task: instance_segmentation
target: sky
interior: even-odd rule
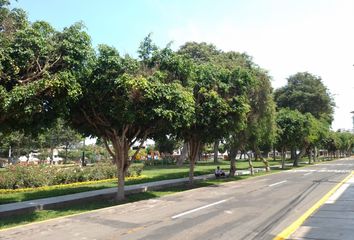
[[[207,42],[215,45],[225,51],[233,50],[249,54],[259,66],[267,70],[272,77],[272,85],[275,89],[285,85],[289,76],[299,72],[307,71],[321,77],[323,82],[328,88],[336,103],[334,118],[332,129],[352,129],[353,125],[350,112],[354,110],[354,0],[192,0],[133,0],[129,1],[115,0],[19,0],[12,2],[12,6],[22,8],[28,13],[30,21],[43,20],[47,21],[59,30],[76,22],[83,21],[91,37],[93,45],[106,44],[116,47],[120,53],[136,55],[136,51],[142,39],[150,33],[156,44],[162,47],[172,41],[174,50],[188,41]]]

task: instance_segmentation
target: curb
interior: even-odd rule
[[[275,240],[284,240],[289,238],[291,234],[293,234],[305,221],[308,218],[318,209],[330,198],[330,196],[334,194],[334,192],[346,182],[353,176],[354,176],[354,171],[352,171],[349,175],[345,177],[342,181],[335,186],[328,192],[301,216],[276,236],[272,239]]]
[[[33,212],[37,210],[43,210],[56,209],[66,207],[78,203],[85,203],[94,201],[98,200],[109,199],[113,198],[117,192],[117,188],[110,188],[104,189],[84,192],[53,197],[33,200],[21,202],[12,203],[0,205],[0,218],[5,217],[24,214]],[[166,180],[156,182],[152,182],[127,186],[125,188],[125,194],[128,195],[149,191],[163,189],[163,188],[179,186],[186,184],[190,180],[187,178],[180,179],[176,179]],[[214,173],[209,175],[198,176],[193,179],[196,181],[211,179],[215,178]]]

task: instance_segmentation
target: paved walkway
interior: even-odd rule
[[[310,239],[333,240],[350,240],[354,239],[354,176],[341,186],[312,216],[305,221],[303,225],[299,228],[291,235],[290,239]]]
[[[35,210],[52,209],[68,206],[77,203],[82,203],[85,201],[91,201],[100,199],[104,199],[113,198],[117,192],[117,188],[106,188],[106,189],[91,191],[84,192],[54,197],[46,198],[14,203],[4,204],[0,205],[0,217],[4,217],[17,214],[17,215],[35,211]],[[155,190],[164,188],[169,187],[178,186],[186,183],[190,180],[187,178],[182,178],[178,179],[175,179],[158,181],[126,186],[125,191],[126,195],[140,192],[144,192],[150,190]],[[215,177],[213,173],[208,175],[196,176],[194,179],[198,181],[199,180],[211,179]],[[237,170],[236,175],[245,175],[249,174],[249,170],[243,170],[238,172]],[[264,171],[264,168],[255,168],[255,172]]]

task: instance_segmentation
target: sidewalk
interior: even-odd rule
[[[350,240],[354,239],[354,175],[336,191],[328,200],[291,235],[289,239],[311,239],[332,240],[336,239],[341,240]]]
[[[114,188],[110,188],[92,191],[83,192],[79,193],[60,196],[33,200],[21,202],[5,204],[0,205],[0,217],[4,217],[12,215],[18,215],[32,212],[36,210],[52,209],[64,207],[69,206],[76,203],[81,203],[96,200],[113,198],[117,192],[117,188],[115,186]],[[144,183],[140,184],[125,186],[125,192],[127,195],[142,192],[161,189],[164,188],[183,185],[189,181],[189,178],[181,178],[179,179],[175,179]],[[211,179],[215,178],[214,174],[207,175],[197,176],[194,179],[197,181],[202,180]],[[241,171],[237,171],[235,175],[245,175],[249,174],[249,170],[243,170]],[[264,168],[255,168],[255,172],[264,171]]]

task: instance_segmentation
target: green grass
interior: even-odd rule
[[[76,193],[103,189],[105,188],[116,187],[116,181],[111,182],[77,186],[60,189],[38,190],[33,189],[33,190],[26,192],[0,194],[0,204],[4,204],[9,203],[25,201],[43,198],[52,197]],[[170,179],[174,179],[179,178],[188,177],[189,171],[189,166],[185,165],[181,167],[178,167],[174,165],[160,165],[156,166],[146,166],[142,174],[147,176],[147,178],[132,180],[128,180],[125,185],[129,185],[150,182]],[[198,162],[195,167],[195,176],[213,173],[217,165],[224,169],[229,169],[229,162],[225,161],[221,161],[220,163],[216,164],[212,162]],[[248,169],[248,162],[240,161],[236,163],[238,169]],[[254,167],[262,167],[265,165],[261,162],[254,162]],[[271,165],[278,164],[280,163],[277,161],[275,162],[270,162]]]
[[[0,229],[2,229],[35,222],[51,219],[64,216],[86,212],[92,210],[133,202],[155,198],[191,189],[192,188],[186,185],[182,185],[182,186],[166,188],[166,189],[155,191],[151,191],[129,195],[127,196],[126,200],[117,204],[113,201],[109,200],[104,200],[96,201],[88,203],[74,205],[72,206],[54,210],[42,210],[22,215],[14,216],[9,217],[0,219]],[[240,180],[249,178],[254,176],[238,176],[231,178],[225,178],[209,180],[201,181],[195,183],[193,188],[197,188],[221,184],[222,183]],[[255,176],[265,175],[269,173],[261,172],[254,175]],[[272,171],[273,173],[277,171]]]
[[[26,192],[10,193],[0,195],[0,204],[4,204],[9,203],[25,201],[43,198],[52,197],[88,191],[98,190],[106,188],[116,187],[116,181],[111,182],[77,186],[60,189],[44,190],[35,190]],[[147,176],[147,178],[127,181],[126,185],[136,184],[149,182],[179,178],[188,177],[189,171],[189,166],[185,165],[178,167],[174,165],[157,165],[153,166],[146,166],[142,174]],[[197,163],[195,167],[195,176],[213,173],[217,165],[226,170],[229,169],[229,161],[221,161],[217,164],[210,162],[206,162],[202,161]],[[243,160],[242,161],[238,160],[236,163],[238,171],[239,170],[249,169],[248,162]],[[269,160],[270,166],[279,165],[282,163],[278,159],[275,161]],[[259,161],[253,161],[254,167],[264,167],[263,163]],[[305,158],[299,161],[300,163],[300,167],[308,165],[300,162],[305,162],[309,161]],[[286,160],[286,163],[292,163],[292,160]]]
[[[167,188],[162,190],[139,193],[127,196],[126,200],[118,204],[113,201],[107,200],[103,200],[80,204],[54,210],[43,210],[18,216],[13,216],[0,219],[0,229],[3,229],[29,223],[41,221],[85,212],[106,207],[114,206],[126,203],[155,198],[191,189],[188,185],[183,185],[183,186]],[[188,175],[188,167],[184,166],[180,168],[173,166],[152,166],[150,167],[146,167],[144,174],[149,176],[149,181],[153,181],[170,178],[181,177]],[[237,176],[230,178],[225,178],[208,180],[196,182],[193,188],[197,188],[221,184],[227,182],[236,181],[254,177],[255,176],[267,175],[267,172],[259,172],[253,176],[247,175]],[[215,164],[209,163],[198,163],[196,167],[196,173],[199,174],[209,173],[215,169]],[[237,165],[239,169],[243,167],[248,168],[248,162],[238,162]],[[224,161],[218,164],[218,165],[225,169],[229,167],[229,163]],[[280,161],[269,161],[270,165],[279,165]],[[107,184],[103,186],[99,185],[98,187],[108,187],[115,186],[115,182],[111,184],[113,185]],[[263,166],[263,163],[255,161],[254,166]],[[283,170],[279,169],[273,169],[270,173],[278,172]],[[306,159],[302,159],[298,162],[307,162]],[[300,167],[309,166],[306,164],[300,164]],[[293,162],[287,159],[286,163],[291,163]],[[287,167],[284,170],[290,169],[293,167]],[[316,162],[315,164],[322,163],[320,162]],[[91,187],[89,190],[93,190]]]

